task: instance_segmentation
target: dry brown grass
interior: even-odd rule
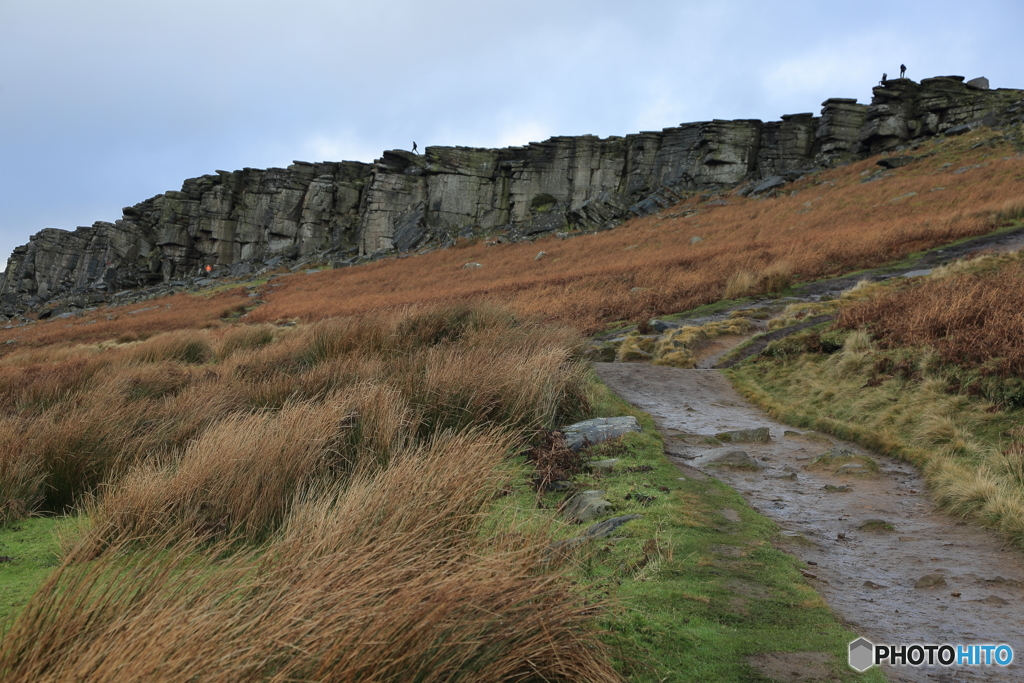
[[[588,625],[598,611],[571,591],[561,573],[541,561],[548,539],[541,531],[481,535],[481,524],[490,501],[505,481],[498,467],[510,444],[507,432],[444,434],[395,458],[384,470],[357,475],[345,489],[320,488],[296,499],[280,535],[257,551],[231,551],[221,545],[201,551],[189,543],[146,554],[122,555],[116,547],[84,565],[75,553],[38,593],[6,634],[0,649],[0,677],[12,682],[197,680],[212,681],[595,681],[618,681]]]
[[[788,284],[878,265],[921,249],[984,232],[1021,216],[1020,182],[1024,176],[1024,157],[997,137],[994,146],[971,151],[970,146],[993,135],[985,129],[936,145],[929,143],[922,149],[936,154],[899,169],[885,179],[863,184],[864,174],[877,172],[876,157],[831,170],[787,186],[788,195],[765,200],[726,195],[727,205],[712,205],[695,196],[659,215],[630,221],[611,231],[564,241],[548,238],[535,242],[490,246],[481,241],[410,258],[390,259],[350,269],[284,276],[260,290],[266,302],[244,319],[256,322],[366,315],[419,303],[460,301],[500,303],[521,315],[540,315],[569,324],[588,334],[613,321],[638,321],[716,301],[743,272],[750,283],[730,293],[772,291]],[[99,309],[81,318],[53,320],[0,332],[0,342],[18,338],[21,346],[128,339],[179,329],[221,326],[220,315],[250,301],[241,287],[208,297],[184,294],[119,309]],[[980,167],[953,176],[953,170],[982,163]],[[481,262],[484,268],[462,269],[467,261]],[[700,211],[685,217],[679,215],[684,208]],[[539,249],[547,252],[546,259],[534,260]],[[704,241],[690,244],[697,235]]]
[[[30,351],[0,360],[0,371],[38,379],[37,387],[0,386],[0,399],[13,414],[0,423],[0,491],[20,502],[2,511],[5,522],[33,508],[64,509],[79,501],[87,513],[63,540],[67,559],[1,635],[0,678],[5,681],[299,681],[618,681],[591,623],[599,611],[544,554],[552,539],[541,519],[499,527],[488,516],[495,497],[522,473],[505,460],[534,433],[587,410],[579,337],[565,327],[539,324],[494,308],[415,307],[375,317],[327,320],[286,330],[267,328],[177,331],[106,349],[82,347],[78,353]]]
[[[900,169],[885,180],[862,183],[862,172],[874,172],[876,159],[864,160],[791,185],[798,194],[763,200],[727,195],[728,206],[713,206],[694,198],[660,215],[632,221],[611,231],[564,241],[550,238],[538,242],[491,246],[480,244],[405,259],[383,261],[361,267],[284,279],[283,285],[261,295],[269,302],[249,315],[252,320],[268,322],[295,317],[310,320],[341,314],[348,315],[420,301],[450,300],[500,302],[521,313],[538,313],[570,324],[584,332],[600,330],[611,320],[633,320],[687,309],[721,299],[730,279],[747,272],[751,283],[730,293],[755,293],[783,287],[788,279],[798,282],[877,265],[921,249],[988,231],[1009,219],[1007,203],[1018,197],[1024,157],[980,159],[981,151],[965,151],[983,132],[971,138],[947,141],[937,155]],[[950,175],[955,168],[976,163],[988,164],[958,175]],[[700,213],[687,217],[671,217],[683,208],[700,208]],[[462,269],[466,261],[482,262],[483,269]],[[545,260],[533,260],[539,249],[548,252]],[[692,236],[702,236],[703,242],[691,245]]]
[[[843,308],[838,315],[837,324],[850,330],[865,326],[877,342],[885,348],[901,346],[932,346],[944,361],[969,368],[984,366],[989,371],[1005,376],[1024,376],[1024,263],[1015,260],[998,269],[980,273],[964,272],[944,278],[921,280],[885,293],[875,298]]]
[[[411,308],[374,318],[334,319],[283,331],[261,327],[226,330],[173,331],[141,342],[102,349],[81,346],[79,355],[55,352],[52,363],[37,349],[0,360],[0,403],[9,415],[0,430],[0,483],[12,510],[62,512],[103,488],[99,500],[90,503],[91,517],[108,528],[106,544],[126,536],[153,537],[179,522],[196,533],[209,528],[254,539],[276,527],[285,509],[281,500],[327,469],[345,476],[360,463],[386,464],[392,454],[434,434],[490,425],[521,434],[548,427],[586,407],[584,367],[579,361],[580,339],[569,329],[515,318],[497,309],[457,307]],[[131,488],[116,486],[127,475]]]

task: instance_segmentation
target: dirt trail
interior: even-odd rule
[[[652,415],[666,439],[667,454],[686,470],[686,463],[710,449],[700,438],[729,430],[769,427],[771,442],[735,444],[762,464],[760,472],[722,467],[704,470],[743,493],[749,505],[775,520],[781,527],[782,548],[807,562],[806,576],[853,631],[877,643],[1010,644],[1018,660],[1024,656],[1024,573],[1019,552],[1006,547],[995,534],[938,512],[924,495],[925,484],[911,465],[832,438],[831,442],[875,459],[880,469],[877,475],[839,475],[807,467],[812,459],[832,447],[817,434],[783,435],[789,429],[747,403],[718,371],[690,370],[629,363],[595,363],[597,374],[619,395]],[[1008,667],[892,667],[885,670],[890,680],[952,683],[956,681],[1024,681],[1024,662],[1016,661]],[[928,574],[940,585],[930,588],[914,588]],[[884,523],[861,527],[866,520],[880,520]]]

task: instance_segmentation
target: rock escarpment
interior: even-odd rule
[[[744,192],[765,192],[803,174],[862,155],[893,149],[917,138],[1021,119],[1024,91],[990,90],[984,78],[965,83],[961,77],[938,77],[917,83],[903,78],[876,86],[871,106],[840,98],[825,100],[819,117],[808,113],[783,116],[781,121],[764,123],[758,120],[710,121],[618,137],[555,137],[541,143],[503,149],[428,147],[423,155],[390,150],[373,164],[354,162],[295,163],[286,169],[245,169],[186,180],[180,191],[165,193],[124,209],[122,219],[67,231],[45,228],[11,254],[0,288],[1,311],[8,316],[48,301],[64,301],[79,307],[107,299],[114,292],[135,288],[166,289],[212,274],[240,274],[302,260],[331,260],[337,265],[349,265],[390,253],[450,244],[458,236],[497,235],[519,240],[554,231],[608,229],[630,216],[651,213],[676,202],[685,192],[721,189],[748,182]]]

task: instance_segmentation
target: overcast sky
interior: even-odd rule
[[[374,160],[386,149],[433,145],[510,146],[558,135],[620,135],[715,118],[778,119],[782,114],[813,111],[828,97],[854,97],[865,103],[883,72],[895,77],[902,61],[914,80],[937,75],[989,76],[993,87],[1024,87],[1024,60],[1020,55],[1024,2],[1008,0],[881,2],[726,0],[685,1],[517,0],[513,2],[437,0],[0,0],[0,268],[11,250],[43,227],[69,228],[120,218],[120,209],[167,190],[179,189],[184,178],[245,167],[287,166],[294,160]]]

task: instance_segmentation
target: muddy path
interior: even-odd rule
[[[956,681],[1024,681],[1024,573],[1021,553],[1005,546],[997,535],[938,512],[925,495],[925,484],[911,465],[869,451],[858,446],[782,425],[746,402],[717,370],[690,370],[629,363],[595,363],[595,371],[616,393],[653,416],[666,441],[666,452],[684,471],[700,477],[688,463],[712,449],[702,439],[723,431],[767,427],[772,439],[767,443],[734,444],[757,460],[762,469],[701,468],[741,492],[750,506],[780,524],[780,547],[806,562],[805,575],[852,630],[876,643],[1010,644],[1018,659],[1008,667],[886,667],[889,680],[952,683]],[[814,466],[811,461],[836,444],[876,461],[878,473],[837,474]]]

